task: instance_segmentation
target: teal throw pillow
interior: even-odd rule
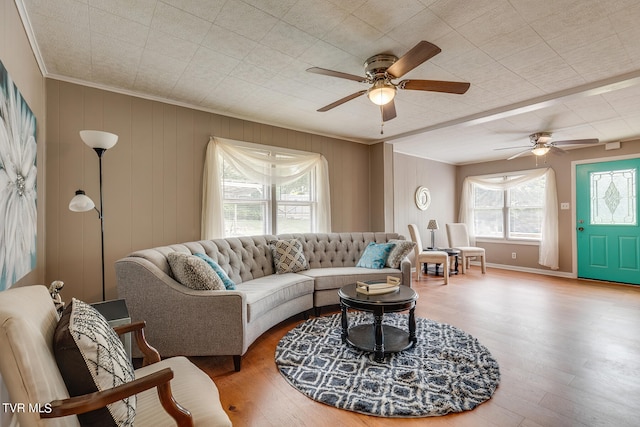
[[[208,264],[212,267],[215,272],[221,279],[225,286],[226,290],[236,290],[236,284],[231,280],[223,269],[212,259],[207,255],[203,253],[195,253],[194,255],[204,260]]]
[[[360,267],[376,269],[381,269],[385,267],[387,260],[391,251],[395,245],[394,243],[377,244],[372,241],[366,248],[358,262],[356,267]]]

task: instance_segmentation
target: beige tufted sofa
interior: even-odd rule
[[[126,300],[132,321],[146,320],[148,337],[163,357],[179,355],[196,356],[233,355],[235,368],[239,371],[241,357],[260,335],[281,321],[315,307],[318,314],[320,307],[339,303],[337,289],[358,280],[385,280],[387,276],[400,277],[403,285],[410,286],[411,264],[405,257],[399,268],[369,269],[355,266],[369,242],[384,243],[394,239],[405,239],[395,233],[310,233],[273,235],[218,239],[185,243],[137,251],[119,260],[115,264],[119,297]],[[237,286],[237,290],[213,291],[191,290],[173,279],[166,255],[173,251],[192,253],[205,253],[221,266]],[[274,239],[301,239],[311,269],[297,273],[276,274],[269,244]]]

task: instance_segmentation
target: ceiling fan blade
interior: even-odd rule
[[[358,97],[366,93],[367,91],[368,90],[363,90],[347,96],[336,101],[321,108],[316,111],[321,112],[325,112],[338,106],[349,101]]]
[[[443,81],[431,80],[403,80],[398,85],[401,89],[414,90],[429,91],[458,94],[463,94],[470,88],[470,83],[462,82]]]
[[[386,104],[381,106],[382,116],[382,121],[385,122],[393,119],[397,117],[394,100],[392,100]]]
[[[328,76],[341,78],[355,81],[363,83],[367,83],[367,79],[364,77],[346,73],[341,72],[322,68],[318,67],[312,67],[305,70],[308,72],[324,75]]]
[[[508,158],[507,160],[511,160],[516,158],[527,153],[530,153],[531,150],[529,149],[524,151],[523,151],[516,154]]]
[[[426,41],[420,41],[420,42],[394,63],[387,69],[387,73],[391,75],[395,78],[401,77],[419,65],[441,52],[440,48]]]
[[[554,141],[551,143],[554,145],[571,145],[576,144],[574,145],[585,144],[595,144],[599,143],[599,139],[595,138],[591,139],[568,140]]]
[[[550,152],[553,154],[562,155],[567,154],[567,151],[561,149],[552,145],[550,147]]]
[[[494,151],[505,150],[509,150],[519,148],[532,148],[529,146],[514,146],[510,147],[498,148],[494,149]]]

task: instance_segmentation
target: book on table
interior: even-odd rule
[[[401,280],[398,278],[390,276],[387,276],[387,281],[383,282],[379,280],[359,281],[356,282],[356,291],[361,293],[370,295],[379,294],[390,293],[395,291],[399,288]]]

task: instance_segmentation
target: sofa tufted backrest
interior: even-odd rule
[[[299,239],[303,244],[304,252],[311,268],[318,268],[355,266],[367,245],[371,242],[384,243],[391,239],[405,239],[396,233],[377,233],[357,232],[355,233],[313,233],[270,235],[236,237],[190,242],[142,250],[131,253],[129,257],[141,257],[153,263],[165,273],[172,276],[171,270],[165,255],[174,251],[188,253],[205,253],[223,268],[223,269],[235,283],[241,283],[252,279],[270,275],[275,273],[272,254],[268,243],[277,239]]]
[[[136,251],[128,256],[133,257],[141,257],[153,263],[166,274],[172,276],[171,270],[166,257],[168,253],[176,251],[187,253],[205,253],[223,268],[227,274],[235,283],[239,283],[263,276],[274,274],[273,260],[270,248],[268,243],[277,238],[272,235],[237,237],[190,242]]]
[[[285,239],[295,238],[302,241],[305,255],[311,268],[346,267],[351,267],[356,265],[364,250],[370,242],[381,243],[385,243],[389,240],[394,239],[404,239],[404,237],[394,233],[352,232],[354,233],[319,233],[285,234],[278,235],[278,238]]]

